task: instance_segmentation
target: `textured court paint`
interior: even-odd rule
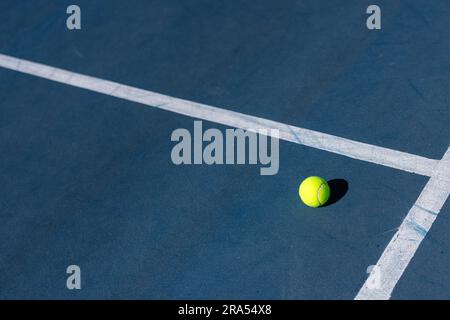
[[[84,75],[53,67],[5,55],[0,54],[0,66],[9,69],[76,87],[135,102],[188,116],[213,122],[233,127],[246,129],[255,131],[259,129],[278,129],[281,139],[346,156],[352,158],[370,162],[426,176],[431,176],[438,161],[420,156],[355,141],[319,132],[232,111],[168,96],[102,79]]]
[[[378,271],[381,276],[381,286],[376,289],[371,289],[369,284],[374,280],[375,274],[371,273],[355,298],[358,300],[380,300],[389,299],[397,283],[414,255],[420,244],[425,237],[447,199],[450,193],[450,147],[440,162],[415,203],[410,210],[396,233],[388,244],[377,263]]]

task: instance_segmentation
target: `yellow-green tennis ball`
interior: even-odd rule
[[[311,207],[318,207],[326,203],[330,196],[330,190],[329,186],[326,181],[322,178],[317,176],[311,176],[302,181],[299,188],[299,195],[302,201],[307,205]]]

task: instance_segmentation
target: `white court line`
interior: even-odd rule
[[[395,286],[413,257],[421,242],[425,237],[450,194],[450,147],[440,162],[415,203],[412,207],[376,264],[377,268],[373,268],[366,281],[355,298],[358,300],[380,300],[389,299]],[[376,288],[372,287],[378,276],[380,286]]]
[[[438,161],[420,156],[355,141],[319,132],[261,118],[177,98],[93,77],[80,74],[57,68],[5,55],[0,54],[0,66],[12,70],[100,93],[158,108],[196,118],[205,120],[233,127],[251,130],[264,129],[278,129],[280,139],[343,155],[352,158],[366,161],[430,177]]]
[[[98,78],[92,77],[45,65],[5,55],[0,54],[0,66],[9,69],[76,87],[135,102],[169,111],[233,127],[253,130],[262,129],[278,129],[281,139],[361,160],[431,177],[427,185],[379,260],[378,265],[388,276],[384,278],[381,289],[374,291],[367,288],[366,283],[360,291],[356,299],[388,299],[393,289],[437,215],[447,198],[450,188],[450,176],[442,174],[448,172],[448,152],[441,161],[355,141],[307,129],[302,128],[198,103],[176,98]]]

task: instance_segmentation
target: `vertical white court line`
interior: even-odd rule
[[[434,172],[415,203],[408,213],[398,230],[382,254],[376,265],[375,272],[371,272],[366,281],[355,298],[357,300],[385,300],[389,299],[397,283],[413,257],[421,242],[425,237],[450,194],[450,146],[443,158],[439,162],[438,166],[434,170]],[[373,286],[376,277],[380,285],[375,288]]]

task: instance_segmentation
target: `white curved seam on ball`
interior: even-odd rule
[[[326,202],[322,203],[321,202],[319,196],[320,191],[325,184],[326,183],[322,183],[319,187],[317,193],[317,199],[320,205],[326,204],[324,203]]]

